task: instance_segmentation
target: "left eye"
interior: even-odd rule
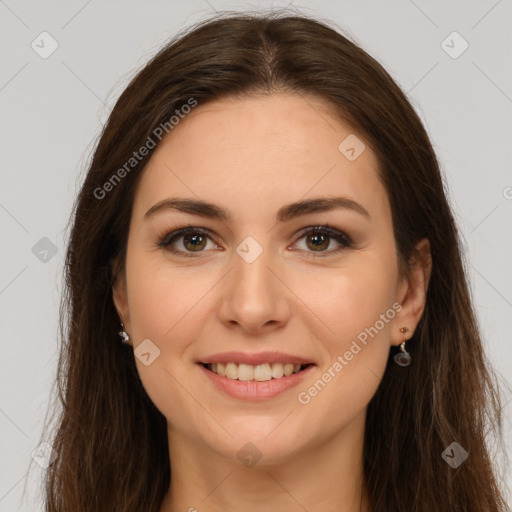
[[[328,226],[316,226],[305,229],[298,240],[306,239],[306,245],[307,249],[299,249],[308,252],[316,253],[310,256],[314,257],[328,255],[335,253],[347,248],[352,247],[353,243],[351,239],[344,233]],[[159,246],[163,247],[173,253],[189,257],[194,257],[196,253],[204,252],[208,248],[207,244],[209,240],[213,246],[209,249],[214,249],[219,247],[212,239],[209,232],[200,228],[194,228],[193,227],[180,229],[168,234],[159,242]],[[331,245],[332,240],[339,244],[338,248],[329,250],[325,250]],[[176,246],[179,239],[184,250],[180,250]]]
[[[305,251],[309,252],[324,253],[322,254],[314,254],[313,257],[333,254],[345,249],[353,246],[352,240],[344,233],[328,226],[318,226],[316,227],[308,228],[299,239],[300,240],[306,238],[306,247],[312,248],[312,251]],[[333,239],[339,246],[338,248],[327,251],[326,249],[330,246]]]

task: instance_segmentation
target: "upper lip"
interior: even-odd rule
[[[246,364],[255,366],[265,363],[274,363],[310,364],[314,364],[312,361],[295,355],[278,352],[269,352],[251,353],[231,351],[207,356],[197,361],[204,364],[211,363],[228,363],[230,362]]]

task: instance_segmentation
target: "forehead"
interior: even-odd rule
[[[286,94],[275,94],[247,99],[226,99],[200,104],[180,120],[158,146],[147,165],[138,187],[134,210],[147,210],[155,203],[171,196],[179,196],[201,198],[233,210],[238,209],[240,215],[258,214],[262,208],[278,210],[282,204],[309,197],[344,195],[364,204],[369,209],[385,211],[389,207],[385,191],[378,177],[378,160],[361,135],[335,115],[332,106],[318,98]]]

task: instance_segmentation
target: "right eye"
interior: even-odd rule
[[[167,234],[159,241],[159,246],[163,247],[167,250],[175,254],[181,255],[185,257],[197,257],[194,253],[204,252],[209,240],[211,241],[214,247],[210,247],[210,249],[214,249],[218,247],[211,238],[209,231],[202,228],[188,227],[186,228],[182,228]],[[181,245],[182,249],[177,248],[176,245]]]

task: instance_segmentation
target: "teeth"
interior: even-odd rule
[[[225,369],[225,376],[232,379],[238,379],[238,365],[234,363],[227,363]]]
[[[271,368],[271,376],[274,378],[279,378],[283,376],[284,374],[283,365],[279,363],[272,363]]]
[[[298,373],[302,365],[289,363],[284,364],[280,363],[265,363],[255,366],[241,363],[239,364],[231,362],[226,364],[222,363],[207,364],[208,369],[217,374],[234,380],[247,381],[255,380],[256,381],[268,381],[273,378],[275,379],[290,375],[293,373]]]
[[[294,369],[294,365],[289,363],[290,364],[285,364],[283,367],[284,375],[287,376],[291,375],[293,373]],[[300,366],[299,367],[300,369]]]
[[[246,381],[253,380],[254,378],[254,366],[245,364],[239,364],[238,367],[238,380],[242,381]]]
[[[272,377],[270,364],[266,363],[262,364],[261,364],[254,367],[254,380],[259,381],[266,381],[271,380]]]

